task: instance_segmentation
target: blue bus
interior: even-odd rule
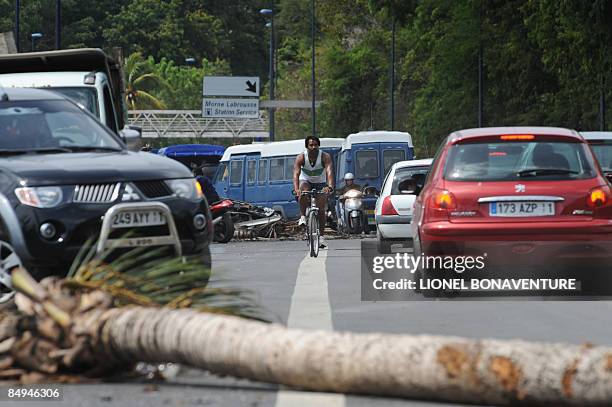
[[[219,195],[237,200],[246,201],[259,206],[269,207],[277,211],[286,219],[294,219],[299,217],[299,207],[292,193],[293,187],[293,168],[296,156],[305,150],[304,139],[296,140],[231,146],[226,149],[215,174],[214,186]],[[340,138],[321,138],[321,149],[331,154],[334,163],[345,139]]]
[[[408,132],[390,131],[366,131],[348,135],[337,158],[336,187],[340,188],[344,186],[344,174],[351,172],[355,177],[354,182],[363,187],[368,186],[375,190],[376,195],[364,196],[363,203],[368,219],[368,225],[375,226],[374,211],[376,201],[384,179],[389,170],[394,163],[401,161],[414,159],[414,150],[411,136]]]

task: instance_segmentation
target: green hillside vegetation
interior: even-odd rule
[[[554,125],[586,130],[599,129],[600,92],[603,88],[607,101],[611,100],[610,67],[612,36],[612,0],[581,1],[577,0],[458,0],[453,2],[438,0],[317,0],[316,52],[317,98],[325,100],[317,116],[317,134],[334,137],[369,128],[386,129],[390,127],[389,99],[391,28],[392,18],[396,20],[396,100],[395,128],[413,133],[420,156],[432,155],[439,140],[451,130],[478,126],[478,53],[481,45],[484,57],[484,125]],[[126,58],[138,51],[148,71],[161,79],[155,83],[142,84],[143,90],[169,109],[200,109],[201,79],[204,75],[258,75],[267,84],[269,31],[258,9],[274,6],[277,41],[277,99],[311,99],[310,0],[244,1],[152,0],[98,1],[86,8],[75,0],[63,0],[63,47],[122,47]],[[45,35],[37,43],[37,50],[54,49],[54,0],[31,0],[22,2],[20,43],[22,50],[30,50],[29,32],[41,32]],[[277,139],[300,138],[311,133],[310,110],[280,109],[277,115]],[[0,31],[13,30],[14,11],[12,2],[0,2]],[[196,67],[185,66],[186,57],[196,58]],[[606,119],[609,129],[612,116],[609,108]]]

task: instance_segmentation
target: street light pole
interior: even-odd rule
[[[56,9],[55,30],[55,38],[56,42],[55,47],[57,50],[61,49],[61,0],[56,0]]]
[[[311,103],[312,117],[312,135],[316,137],[316,115],[315,102],[316,98],[315,75],[315,0],[311,0],[311,42],[312,52],[311,73],[311,77],[312,99]]]
[[[600,104],[599,108],[600,112],[600,131],[605,131],[606,129],[606,122],[605,118],[606,114],[606,107],[605,88],[605,84],[604,73],[601,73],[600,80]]]
[[[19,38],[20,30],[20,0],[15,0],[15,40],[16,48],[17,52],[20,52]]]
[[[396,28],[396,24],[395,15],[392,18],[392,33],[391,50],[390,73],[390,130],[394,131],[394,121],[395,117],[394,113],[395,109],[394,97],[395,83],[395,50]]]
[[[270,90],[270,100],[275,100],[275,82],[274,59],[275,44],[274,31],[274,11],[271,15],[270,40],[270,52],[269,50],[270,58],[269,62]],[[269,113],[270,119],[270,140],[272,143],[275,139],[275,110],[272,106]]]
[[[479,42],[478,65],[478,127],[483,127],[484,117],[484,98],[483,94],[484,92],[483,85],[484,87],[483,80],[484,71],[483,64],[483,56],[482,33],[482,25],[483,5],[481,0],[479,8]]]
[[[274,61],[274,9],[261,9],[260,14],[270,18],[269,26],[270,28],[269,55],[269,100],[275,100],[275,84]],[[269,109],[269,139],[271,143],[275,140],[275,109],[271,106]]]

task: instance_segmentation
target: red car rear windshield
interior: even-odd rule
[[[585,144],[581,143],[556,141],[540,141],[518,142],[491,141],[479,143],[463,143],[452,145],[448,154],[445,167],[444,178],[451,181],[510,181],[535,179],[540,180],[568,180],[592,178],[596,175],[592,157]]]

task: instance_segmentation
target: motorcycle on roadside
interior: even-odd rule
[[[210,205],[210,207],[214,229],[213,241],[220,243],[227,243],[232,239],[235,230],[231,212],[234,207],[234,202],[229,199],[224,199]]]

